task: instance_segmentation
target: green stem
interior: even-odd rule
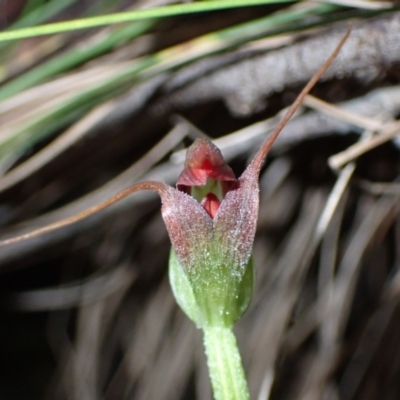
[[[213,389],[215,400],[249,400],[249,394],[246,380],[235,336],[232,327],[212,327],[204,327],[204,343],[208,362],[209,372]]]

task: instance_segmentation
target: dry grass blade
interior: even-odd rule
[[[366,140],[356,144],[350,147],[344,151],[331,157],[329,161],[330,166],[334,169],[338,169],[349,162],[357,158],[363,154],[375,148],[392,139],[399,134],[400,126],[400,122],[388,123],[385,127],[380,129],[379,134],[370,137]]]
[[[112,271],[101,276],[91,278],[88,282],[72,285],[65,287],[45,289],[29,292],[24,292],[11,295],[7,299],[8,307],[13,310],[26,311],[41,311],[48,310],[67,309],[92,303],[98,302],[117,292],[121,291],[128,285],[132,284],[134,278],[134,274],[126,266],[117,267]]]
[[[340,381],[340,385],[344,400],[349,400],[354,398],[368,369],[373,361],[373,357],[375,357],[382,340],[391,320],[396,316],[395,312],[397,304],[388,304],[376,311],[369,320],[367,325],[353,356],[348,365]]]
[[[11,171],[0,178],[0,192],[5,190],[13,186],[31,175],[39,169],[56,158],[60,154],[65,150],[81,139],[92,128],[97,124],[104,119],[105,115],[111,112],[115,107],[115,102],[111,102],[102,105],[91,112],[70,128],[62,135],[61,135],[47,147]]]
[[[397,215],[399,207],[397,196],[383,197],[372,208],[367,211],[366,215],[360,216],[364,220],[350,242],[344,254],[340,265],[335,284],[335,290],[328,306],[328,309],[331,316],[327,321],[326,333],[328,340],[337,341],[342,334],[349,314],[349,304],[354,293],[357,276],[359,272],[361,258],[368,246],[377,234],[384,235],[385,231]]]
[[[382,123],[373,119],[347,111],[316,98],[310,95],[307,95],[304,100],[304,104],[319,111],[345,122],[356,125],[366,130],[372,131],[376,131],[382,129]]]
[[[318,217],[324,200],[319,192],[306,198],[301,216],[296,227],[292,232],[282,253],[284,254],[276,268],[276,278],[269,283],[269,289],[264,288],[264,302],[270,305],[263,310],[263,315],[258,316],[253,332],[248,340],[253,343],[258,343],[259,348],[265,349],[260,355],[257,351],[246,355],[253,361],[249,371],[250,383],[250,388],[261,388],[257,399],[268,399],[271,387],[266,383],[272,384],[271,378],[274,374],[274,367],[278,354],[279,344],[291,313],[303,280],[315,249],[312,245],[314,232]],[[275,346],[270,346],[269,343],[275,343]]]

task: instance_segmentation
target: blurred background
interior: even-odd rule
[[[346,400],[400,399],[400,203],[398,119],[400,112],[400,12],[395,3],[363,0],[343,0],[269,4],[175,15],[0,43],[0,239],[22,234],[82,211],[140,180],[155,179],[174,185],[184,160],[184,151],[197,137],[206,135],[215,141],[238,176],[313,73],[322,65],[350,26],[353,31],[342,52],[275,143],[261,175],[261,206],[254,254],[257,276],[253,301],[247,313],[235,326],[253,399]],[[18,400],[211,399],[201,334],[174,304],[167,278],[167,263],[170,245],[160,214],[160,199],[149,191],[134,195],[79,223],[36,238],[0,249],[0,398]],[[0,0],[0,28],[4,30],[107,14],[168,6],[177,2],[166,0]]]

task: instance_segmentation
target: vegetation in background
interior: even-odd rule
[[[381,393],[399,397],[396,379],[399,373],[398,274],[398,148],[391,141],[382,147],[376,145],[397,135],[396,118],[400,112],[397,68],[400,56],[396,43],[398,12],[389,2],[367,1],[329,2],[213,1],[177,3],[165,1],[53,1],[23,0],[13,20],[6,1],[2,18],[0,74],[0,182],[2,237],[14,236],[74,214],[102,200],[137,181],[148,178],[175,183],[180,169],[178,151],[205,133],[214,138],[239,176],[257,145],[276,123],[276,114],[289,104],[348,23],[354,25],[356,41],[314,93],[330,105],[309,97],[278,147],[262,177],[261,214],[254,252],[258,281],[250,310],[238,327],[239,342],[249,380],[252,399],[319,398],[330,395],[343,399],[373,399]],[[164,399],[210,399],[210,388],[205,373],[205,362],[195,349],[201,347],[201,338],[175,307],[166,283],[168,240],[157,213],[158,201],[148,195],[129,200],[90,220],[42,238],[0,250],[4,338],[0,349],[3,361],[1,394],[6,398]],[[331,158],[332,172],[327,159],[352,146],[342,162]],[[386,43],[390,51],[379,45],[375,54],[375,43]],[[20,34],[26,39],[7,40]],[[284,70],[283,78],[271,74]]]

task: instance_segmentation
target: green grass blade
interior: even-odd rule
[[[12,40],[51,34],[81,29],[101,26],[125,22],[136,21],[146,19],[152,19],[179,15],[191,13],[203,12],[248,6],[291,2],[291,0],[221,0],[217,1],[200,2],[185,4],[179,4],[149,9],[117,13],[56,23],[4,32],[0,32],[0,41]]]

